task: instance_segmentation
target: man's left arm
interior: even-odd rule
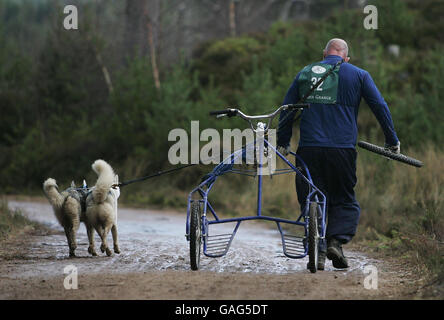
[[[376,86],[373,80],[367,71],[363,79],[362,96],[369,106],[377,119],[384,133],[386,146],[394,147],[399,146],[399,140],[396,133],[391,115],[387,104],[379,91]]]

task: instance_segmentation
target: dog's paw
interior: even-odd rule
[[[104,253],[106,250],[107,248],[103,243],[100,247],[101,252]]]
[[[69,254],[69,258],[75,258],[76,257],[75,252],[70,252]]]
[[[97,256],[97,254],[94,248],[90,247],[89,246],[88,251],[92,256]]]
[[[120,254],[121,252],[119,248],[120,247],[114,247],[114,251],[116,254]]]
[[[112,251],[108,248],[105,249],[106,253],[107,256],[111,256],[112,255]]]

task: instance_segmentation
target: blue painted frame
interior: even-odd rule
[[[283,169],[278,169],[272,175],[286,174],[295,172],[298,175],[309,185],[309,189],[304,210],[296,220],[291,220],[267,216],[262,216],[262,186],[263,182],[262,175],[258,175],[257,202],[257,210],[256,215],[236,218],[220,219],[210,202],[208,196],[216,181],[218,176],[211,176],[207,178],[191,191],[188,197],[187,215],[186,222],[186,236],[189,241],[190,227],[190,216],[191,202],[198,201],[203,208],[202,217],[202,228],[203,250],[204,255],[213,258],[224,256],[228,251],[234,237],[240,225],[243,221],[256,220],[265,220],[275,222],[280,233],[283,249],[285,256],[296,259],[305,257],[308,253],[308,245],[307,241],[303,241],[304,251],[299,254],[295,254],[287,249],[285,237],[292,237],[286,234],[282,228],[282,224],[287,224],[298,225],[304,227],[305,239],[308,239],[309,207],[310,202],[314,202],[318,203],[318,222],[320,239],[325,239],[326,227],[325,219],[326,201],[326,197],[313,183],[307,166],[301,158],[294,152],[289,151],[301,164],[306,176],[284,156],[266,139],[264,139],[264,145],[272,149],[280,159],[284,161],[289,168]],[[228,240],[229,234],[221,235],[220,239],[224,239],[225,243],[225,249],[216,253],[208,252],[207,248],[209,232],[209,226],[213,224],[234,223],[236,223],[235,227]],[[229,169],[225,173],[243,174],[255,176],[244,172],[252,172],[248,171]],[[222,162],[226,164],[226,160],[232,161],[229,163],[233,165],[236,152],[234,152]],[[262,161],[263,153],[261,149],[259,153],[261,155],[258,167],[262,168]],[[214,218],[210,220],[207,217],[208,210]],[[196,193],[199,198],[199,200],[192,200]]]

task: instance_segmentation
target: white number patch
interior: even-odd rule
[[[312,77],[311,82],[312,80],[313,86],[319,81],[320,81],[321,77],[320,78]],[[323,82],[322,81],[316,89],[316,91],[323,91],[322,84],[323,86]]]

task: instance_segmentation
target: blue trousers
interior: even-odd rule
[[[314,184],[318,188],[326,195],[327,200],[326,213],[327,223],[326,238],[335,238],[344,244],[350,241],[355,235],[360,215],[360,208],[359,204],[355,198],[354,188],[357,182],[356,173],[356,163],[357,153],[355,149],[349,148],[305,147],[299,147],[297,153],[307,165]],[[308,193],[308,184],[296,174],[296,189],[301,209],[304,210],[306,198]],[[321,252],[325,250],[324,245],[320,246]],[[297,160],[296,165],[300,165]]]

